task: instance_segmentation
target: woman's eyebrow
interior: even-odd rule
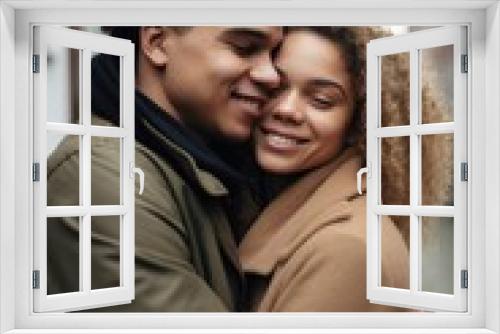
[[[340,83],[335,80],[331,79],[319,78],[314,78],[310,80],[309,79],[309,84],[313,86],[328,87],[334,87],[341,92],[342,96],[346,98],[347,96],[346,92],[344,88]]]

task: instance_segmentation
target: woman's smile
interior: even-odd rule
[[[298,136],[296,132],[291,129],[292,131],[285,129],[277,127],[267,126],[261,126],[257,128],[258,134],[256,135],[260,137],[264,140],[263,144],[267,145],[270,149],[283,152],[292,151],[298,149],[309,142],[308,138]]]

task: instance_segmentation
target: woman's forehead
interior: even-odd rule
[[[348,76],[344,56],[341,48],[333,42],[313,32],[307,30],[291,31],[286,35],[281,49],[278,54],[276,62],[277,67],[286,75],[293,79],[297,79],[308,80],[312,78],[330,78],[336,81],[340,81],[344,84],[347,84]]]

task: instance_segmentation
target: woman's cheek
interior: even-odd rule
[[[328,113],[325,113],[324,117],[318,117],[315,121],[314,131],[315,137],[318,143],[319,154],[327,159],[332,158],[337,155],[342,148],[343,138],[345,134],[344,128],[344,122],[331,116],[333,114],[325,115]]]

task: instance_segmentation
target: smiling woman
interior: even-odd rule
[[[298,179],[281,193],[263,212],[244,237],[239,248],[243,267],[247,276],[250,293],[248,309],[258,311],[368,312],[373,311],[401,311],[405,310],[370,303],[366,297],[366,198],[358,194],[356,188],[356,172],[364,165],[366,129],[366,100],[365,81],[366,45],[369,40],[386,35],[385,31],[375,28],[345,27],[292,27],[287,33],[274,63],[282,79],[282,84],[265,108],[256,130],[255,150],[258,163],[268,173],[280,175],[299,175]],[[383,241],[381,283],[385,286],[409,290],[408,217],[387,216],[382,219],[381,237]],[[408,63],[404,57],[395,56],[382,72],[382,85],[395,87],[382,93],[382,121],[408,120],[405,114],[409,103]],[[409,196],[408,177],[409,149],[399,137],[383,145],[383,152],[399,153],[382,162],[383,170],[391,176],[383,178],[382,201],[403,200]],[[444,106],[426,91],[423,95],[428,103],[432,100],[434,112],[441,113],[436,105]],[[443,154],[442,167],[450,163],[450,158]],[[444,176],[435,172],[431,178]],[[434,188],[426,179],[426,187]]]
[[[250,285],[249,309],[257,311],[365,312],[370,311],[396,311],[399,309],[370,303],[366,297],[366,262],[365,197],[356,194],[356,171],[362,166],[364,153],[358,143],[362,144],[359,120],[365,119],[364,62],[364,50],[367,40],[359,41],[370,29],[351,28],[307,27],[301,28],[293,27],[286,35],[275,62],[282,79],[282,86],[266,107],[256,133],[256,154],[258,163],[265,171],[281,174],[308,172],[275,199],[252,226],[240,245],[240,257]],[[408,287],[408,250],[400,233],[392,221],[387,221],[383,233],[389,242],[383,249],[384,268],[382,275],[392,286]]]

